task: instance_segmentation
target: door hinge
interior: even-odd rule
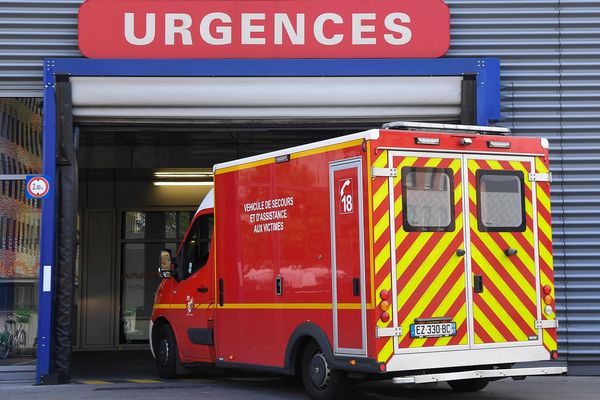
[[[372,167],[372,177],[396,177],[397,175],[397,169],[395,168],[380,168]]]
[[[558,320],[536,320],[535,323],[535,329],[543,329],[554,328],[558,328]]]
[[[552,182],[552,173],[550,172],[548,173],[529,173],[529,181],[532,182]]]
[[[402,327],[397,327],[383,328],[377,327],[376,330],[376,336],[377,338],[390,337],[402,336]]]

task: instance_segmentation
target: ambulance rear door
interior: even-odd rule
[[[395,176],[389,178],[389,198],[390,222],[391,276],[393,299],[393,320],[390,325],[402,331],[395,341],[394,350],[396,354],[469,349],[467,277],[465,259],[465,232],[463,176],[463,158],[461,154],[451,153],[435,153],[390,151],[389,164],[395,172]]]
[[[530,181],[529,174],[534,171],[534,157],[484,155],[466,155],[464,161],[463,178],[468,184],[468,196],[464,197],[468,207],[467,256],[469,275],[470,332],[473,332],[471,348],[541,345],[541,331],[535,328],[535,322],[541,318],[536,234],[537,230],[537,220],[535,184]]]

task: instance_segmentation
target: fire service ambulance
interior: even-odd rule
[[[396,383],[421,383],[445,381],[456,391],[478,391],[495,379],[565,373],[564,367],[512,368],[514,363],[557,359],[557,342],[549,197],[551,175],[548,168],[548,141],[540,138],[511,137],[505,128],[409,123],[398,122],[377,129],[216,165],[214,191],[201,204],[176,255],[162,251],[160,273],[164,278],[157,292],[151,321],[151,344],[160,376],[171,378],[188,365],[207,363],[222,367],[300,375],[311,399],[343,398],[351,383],[363,379],[391,379]]]

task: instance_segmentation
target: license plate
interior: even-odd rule
[[[447,323],[416,324],[410,324],[410,338],[423,338],[435,337],[456,336],[456,322],[449,322]]]

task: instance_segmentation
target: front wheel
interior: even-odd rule
[[[471,392],[475,392],[479,391],[483,389],[488,385],[489,381],[488,379],[468,379],[466,380],[462,380],[448,381],[449,386],[455,391],[464,393]]]
[[[348,377],[344,372],[331,369],[325,357],[323,350],[315,343],[310,343],[305,350],[303,354],[302,365],[302,379],[304,387],[309,397],[314,400],[324,400],[343,399],[347,397],[350,384]]]
[[[157,372],[161,378],[171,379],[177,377],[176,368],[177,346],[174,335],[171,329],[168,325],[164,324],[159,327],[157,342],[156,361]]]

